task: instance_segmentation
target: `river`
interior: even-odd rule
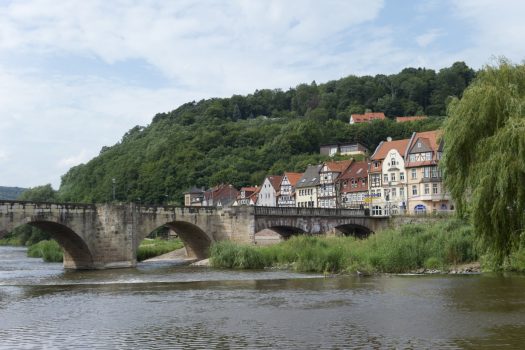
[[[0,247],[0,349],[265,349],[432,348],[523,348],[525,341],[525,275],[461,275],[404,276],[386,275],[368,277],[348,276],[327,278],[317,275],[278,271],[231,271],[189,267],[163,263],[142,263],[137,268],[94,271],[64,271],[61,264],[44,263],[39,259],[27,258],[25,248]]]

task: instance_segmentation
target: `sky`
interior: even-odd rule
[[[525,34],[525,0],[489,0],[230,0],[176,0],[89,0],[0,0],[0,186],[32,187],[50,183],[58,190],[61,176],[71,167],[88,161],[97,155],[102,147],[115,144],[124,133],[136,125],[148,125],[155,113],[171,111],[187,101],[249,93],[262,88],[289,88],[313,80],[320,83],[350,75],[393,74],[407,67],[443,68],[461,60],[476,69],[495,62],[496,57],[504,56],[515,63],[524,63],[525,51],[522,38]]]

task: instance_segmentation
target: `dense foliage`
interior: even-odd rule
[[[24,191],[25,190],[24,188],[14,187],[6,187],[0,186],[0,200],[14,200],[18,198]]]
[[[515,65],[503,60],[496,66],[488,66],[479,74],[477,78],[465,92],[461,100],[455,99],[450,106],[448,119],[445,125],[445,157],[442,163],[445,168],[445,181],[461,212],[470,212],[475,229],[498,254],[500,261],[516,249],[520,242],[524,242],[525,226],[525,65]]]
[[[432,70],[408,68],[398,74],[356,77],[352,76],[322,84],[302,84],[288,91],[274,90],[259,90],[247,96],[234,95],[230,98],[218,98],[187,103],[171,112],[156,115],[148,127],[137,126],[128,131],[117,145],[103,148],[98,156],[86,164],[76,166],[63,176],[59,196],[63,201],[100,202],[111,200],[114,185],[117,201],[171,202],[180,203],[183,191],[194,185],[208,187],[225,181],[237,186],[260,184],[266,174],[288,171],[303,171],[307,164],[322,161],[318,153],[320,144],[341,141],[359,141],[372,150],[388,136],[395,138],[409,137],[411,132],[435,129],[441,125],[441,118],[431,118],[425,121],[397,124],[389,120],[363,125],[348,125],[350,114],[366,112],[364,110],[384,111],[388,117],[419,114],[444,115],[449,96],[460,96],[474,76],[474,72],[463,63],[459,62],[436,73]]]
[[[2,240],[1,239],[0,244],[13,245],[19,245],[30,246],[43,240],[48,240],[51,238],[50,234],[30,225],[25,224],[17,227]],[[37,202],[51,202],[57,200],[57,194],[50,184],[35,187],[34,188],[26,189],[15,199],[19,200]]]
[[[479,254],[475,236],[471,226],[461,220],[445,220],[429,225],[407,225],[398,229],[384,230],[363,240],[352,237],[333,237],[297,236],[275,245],[262,247],[242,245],[227,241],[215,243],[211,249],[211,264],[216,267],[251,269],[260,269],[267,267],[289,266],[298,271],[305,272],[328,272],[333,273],[346,272],[350,273],[361,272],[387,272],[392,273],[407,272],[421,268],[446,270],[451,266],[476,261]]]

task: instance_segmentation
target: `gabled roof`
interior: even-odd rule
[[[284,174],[288,179],[288,180],[293,187],[295,187],[297,183],[303,175],[303,173],[297,173],[289,172],[285,172]]]
[[[352,164],[353,160],[344,160],[340,161],[332,161],[326,162],[322,165],[327,167],[328,171],[341,173],[343,172]]]
[[[366,178],[368,175],[368,162],[366,161],[362,161],[358,162],[355,162],[339,177],[337,181],[348,179],[357,178]]]
[[[403,157],[405,156],[405,152],[407,148],[408,144],[410,140],[408,139],[401,139],[403,140],[388,141],[384,141],[379,144],[374,153],[371,157],[371,160],[383,160],[392,149],[397,150],[399,154]]]
[[[373,120],[381,120],[385,119],[385,116],[383,112],[367,112],[369,113],[359,114],[352,114],[351,117],[354,122],[354,123],[369,122]]]
[[[443,147],[443,143],[441,140],[442,133],[441,130],[433,130],[435,131],[419,132],[420,133],[414,132],[410,140],[409,146],[407,148],[405,156],[406,160],[405,167],[421,166],[426,165],[434,165],[438,162],[437,156],[437,152],[441,152]],[[428,160],[415,162],[410,162],[408,155],[415,153],[423,153],[426,152],[433,152],[432,160]],[[422,146],[418,147],[418,142],[420,142]]]
[[[194,186],[184,193],[185,194],[203,194],[205,192],[203,188],[198,188]]]
[[[439,142],[438,142],[441,137],[442,132],[439,130],[432,130],[434,131],[421,132],[417,132],[413,135],[412,140],[408,148],[408,153],[414,153],[412,151],[418,140],[420,141],[432,150],[436,152],[439,148]]]
[[[427,119],[427,116],[421,115],[423,116],[408,116],[396,117],[396,122],[407,122],[411,121]]]
[[[282,176],[272,175],[270,175],[266,177],[265,180],[268,179],[271,185],[277,193],[278,192],[279,192],[282,179]]]
[[[295,188],[299,188],[312,187],[316,186],[320,183],[319,176],[320,178],[319,172],[322,167],[322,165],[308,165],[308,166],[304,173],[297,183]]]
[[[340,186],[340,190],[342,193],[355,192],[360,192],[367,191],[368,187],[366,186],[368,174],[368,165],[367,161],[360,161],[352,164],[337,180],[337,182],[345,181],[346,180],[350,182],[353,178],[357,180],[361,179],[365,181],[363,182],[356,181],[359,183],[356,187],[352,187],[351,183],[349,183],[345,186]]]

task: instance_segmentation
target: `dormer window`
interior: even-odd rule
[[[422,147],[421,143],[419,140],[417,143],[417,147],[420,148]]]

